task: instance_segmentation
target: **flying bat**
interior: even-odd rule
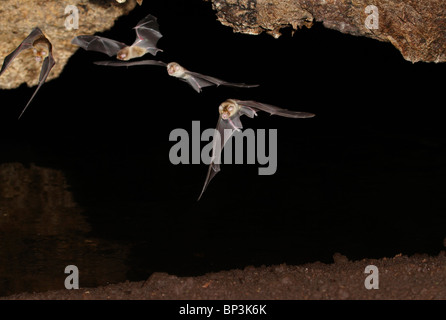
[[[223,86],[242,87],[247,88],[258,87],[258,85],[250,85],[242,83],[235,83],[227,82],[223,80],[209,76],[194,72],[189,71],[176,62],[166,63],[161,61],[153,60],[142,60],[144,61],[128,62],[104,61],[94,63],[98,65],[113,66],[124,66],[147,65],[151,65],[162,66],[167,67],[167,71],[169,75],[179,79],[188,83],[193,89],[199,93],[202,91],[202,88],[214,85],[218,86],[222,85]]]
[[[14,59],[24,50],[28,49],[32,49],[35,56],[36,61],[40,62],[43,59],[38,85],[36,89],[25,107],[21,113],[19,119],[23,114],[31,102],[38,91],[45,81],[56,62],[55,61],[52,54],[52,45],[40,29],[36,26],[31,32],[15,50],[7,56],[5,58],[2,67],[0,71],[0,77]]]
[[[215,132],[213,138],[213,148],[211,160],[204,185],[204,186],[198,199],[199,201],[207,188],[210,182],[216,174],[220,171],[221,153],[224,147],[235,131],[239,131],[243,128],[240,118],[243,114],[251,118],[257,115],[257,111],[262,111],[270,113],[272,115],[277,115],[290,118],[310,118],[316,116],[312,113],[292,111],[267,104],[260,103],[255,101],[244,101],[232,99],[228,99],[219,106],[219,114],[220,114]]]
[[[156,55],[158,51],[163,51],[156,47],[158,40],[163,36],[159,31],[159,26],[157,22],[157,18],[149,14],[134,27],[137,36],[135,42],[129,46],[127,44],[103,37],[92,35],[81,35],[74,38],[71,43],[79,46],[88,51],[95,51],[104,53],[111,57],[115,55],[117,59],[126,61],[131,59],[140,57],[148,53]]]

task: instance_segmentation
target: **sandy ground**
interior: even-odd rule
[[[36,293],[23,293],[1,298],[5,300],[106,300],[125,300],[158,299],[169,300],[196,299],[235,300],[252,299],[256,300],[345,299],[437,299],[442,300],[446,299],[446,255],[443,250],[437,257],[422,255],[406,256],[398,255],[392,258],[374,259],[366,259],[359,261],[349,261],[344,255],[334,254],[334,264],[314,263],[296,266],[286,265],[247,267],[243,270],[233,270],[211,273],[196,277],[179,277],[163,273],[154,273],[147,281],[137,282],[127,282],[95,288],[81,288],[77,290],[65,290]],[[364,271],[369,264],[378,267],[379,289],[365,289],[365,283],[369,274]]]

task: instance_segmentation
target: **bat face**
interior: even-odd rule
[[[50,47],[48,43],[43,41],[39,41],[41,42],[34,43],[33,46],[33,52],[35,56],[36,61],[40,62],[48,56],[50,52]]]
[[[118,60],[122,60],[126,61],[130,59],[130,55],[129,48],[131,47],[124,47],[124,48],[118,51],[117,56],[116,56]]]
[[[182,66],[175,62],[172,62],[167,65],[167,70],[169,75],[175,77],[179,78],[184,77],[185,73],[185,70]]]
[[[220,115],[223,120],[227,120],[235,115],[240,111],[240,107],[237,103],[237,102],[231,99],[228,99],[219,106],[219,111]]]

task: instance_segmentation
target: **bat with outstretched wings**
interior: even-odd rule
[[[225,86],[240,87],[247,88],[258,87],[258,85],[250,85],[242,83],[235,83],[229,82],[213,77],[190,71],[175,62],[167,63],[161,61],[153,60],[145,60],[141,61],[129,62],[105,61],[96,62],[94,63],[98,65],[111,66],[124,66],[149,65],[154,65],[167,67],[167,71],[170,76],[177,78],[188,83],[193,89],[199,93],[202,91],[202,88],[215,85],[216,86]]]
[[[0,71],[0,77],[3,73],[16,57],[23,51],[27,49],[32,49],[35,55],[37,61],[44,59],[42,65],[38,84],[36,89],[28,102],[23,110],[19,116],[19,120],[37,93],[40,88],[46,80],[51,70],[56,63],[53,57],[52,52],[52,45],[40,29],[36,26],[31,32],[14,51],[5,57],[2,67]]]
[[[220,170],[221,154],[224,147],[235,131],[240,131],[243,127],[240,118],[243,114],[251,118],[257,116],[257,111],[262,111],[270,113],[272,115],[277,115],[290,118],[310,118],[316,116],[312,113],[292,111],[267,104],[260,103],[255,101],[244,101],[233,99],[228,99],[219,106],[219,114],[220,114],[213,138],[213,147],[211,160],[204,185],[198,200],[200,200],[203,194],[206,190],[210,182]]]
[[[111,39],[94,35],[81,35],[74,38],[71,43],[79,46],[88,51],[94,51],[104,53],[111,57],[115,55],[117,59],[126,61],[132,59],[140,57],[148,53],[156,55],[158,51],[163,51],[156,46],[158,41],[162,36],[159,30],[158,19],[150,14],[140,21],[134,28],[136,32],[136,38],[134,43],[129,46],[127,44]]]

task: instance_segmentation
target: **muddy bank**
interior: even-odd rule
[[[63,290],[38,293],[23,293],[1,298],[8,300],[20,300],[24,299],[47,300],[60,299],[64,300],[131,299],[235,299],[284,299],[405,299],[446,299],[446,256],[443,251],[436,257],[424,255],[405,256],[399,255],[392,258],[374,259],[366,259],[359,261],[349,261],[344,255],[334,254],[334,264],[324,264],[319,262],[297,266],[285,265],[247,267],[243,270],[234,270],[211,273],[196,277],[178,277],[164,273],[155,273],[145,282],[127,282],[95,288],[81,288],[77,290]],[[365,289],[365,281],[369,275],[364,272],[368,264],[378,267],[379,289]]]

